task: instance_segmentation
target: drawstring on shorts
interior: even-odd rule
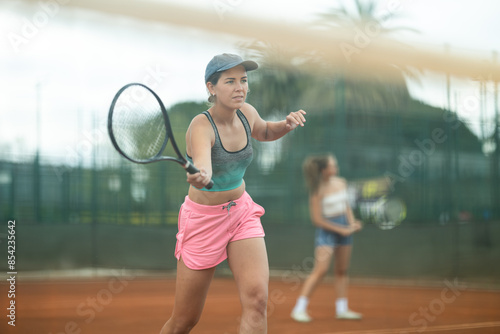
[[[224,205],[222,208],[222,210],[223,210],[227,209],[228,215],[230,211],[230,209],[232,206],[236,206],[237,204],[237,203],[231,200],[232,201],[229,201],[228,205]]]

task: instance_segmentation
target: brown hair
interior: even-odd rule
[[[215,72],[212,76],[211,75],[207,81],[207,83],[209,82],[213,85],[215,86],[218,82],[222,74],[222,71],[218,71],[220,72]],[[212,104],[215,103],[216,99],[215,95],[213,95],[209,93],[208,102]]]
[[[309,190],[310,194],[314,194],[318,191],[321,180],[322,175],[321,174],[323,170],[327,167],[330,159],[335,159],[334,155],[330,153],[326,153],[328,154],[313,155],[306,158],[303,163],[303,171],[305,179],[306,184]]]

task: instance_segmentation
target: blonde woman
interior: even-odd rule
[[[362,315],[352,311],[348,307],[347,293],[348,285],[348,269],[350,261],[352,248],[352,234],[361,229],[361,222],[357,221],[354,217],[348,201],[346,181],[338,176],[338,168],[336,158],[331,154],[311,156],[304,161],[303,167],[306,183],[310,192],[309,209],[312,222],[317,227],[315,241],[315,262],[313,270],[304,283],[300,295],[290,317],[299,322],[310,322],[312,319],[307,311],[310,297],[327,272],[331,262],[334,257],[334,284],[337,298],[335,305],[337,319],[361,319]]]

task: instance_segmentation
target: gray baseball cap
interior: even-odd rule
[[[232,68],[239,65],[243,65],[247,72],[258,68],[258,63],[249,60],[245,61],[238,55],[225,53],[218,55],[214,56],[208,64],[206,68],[205,75],[205,82],[208,82],[208,80],[214,73],[224,71]]]

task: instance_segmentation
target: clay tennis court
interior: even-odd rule
[[[371,284],[353,281],[350,290],[350,306],[365,315],[361,321],[335,320],[333,311],[334,289],[331,281],[327,281],[319,287],[312,299],[310,311],[315,320],[308,324],[296,323],[288,317],[298,293],[297,281],[280,277],[270,280],[268,316],[268,333],[282,334],[314,333],[318,334],[339,333],[454,333],[463,334],[500,332],[500,291],[470,287],[456,280],[443,280],[430,287],[421,287],[406,285]],[[145,277],[121,273],[117,269],[116,274],[103,277],[39,280],[18,280],[16,287],[16,327],[9,326],[4,314],[1,326],[1,333],[46,334],[73,334],[80,333],[103,334],[117,333],[126,334],[138,333],[157,334],[170,313],[174,302],[175,280],[173,276]],[[231,277],[215,277],[212,284],[201,321],[191,333],[220,334],[237,333],[240,310],[235,284]],[[0,294],[7,296],[7,285],[2,284]],[[6,313],[6,299],[2,298],[2,308]]]

